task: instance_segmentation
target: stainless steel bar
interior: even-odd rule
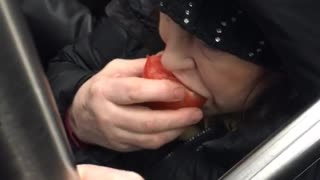
[[[310,108],[302,114],[290,124],[254,151],[234,167],[220,179],[227,180],[261,180],[278,179],[280,180],[293,179],[306,168],[320,157],[320,102],[319,100]]]
[[[58,113],[48,84],[40,64],[39,58],[33,45],[32,39],[17,5],[17,2],[13,0],[0,0],[0,161],[1,165],[0,174],[0,179],[7,180],[77,180],[78,176],[72,163],[71,154],[62,126],[61,120]]]

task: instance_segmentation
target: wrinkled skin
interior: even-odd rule
[[[169,71],[173,73],[176,78],[186,86],[209,100],[208,107],[213,114],[233,112],[242,111],[254,101],[256,96],[260,93],[265,86],[265,83],[262,79],[266,72],[264,68],[226,52],[213,48],[209,47],[203,42],[183,29],[168,16],[162,13],[160,14],[160,34],[166,45],[166,47],[162,54],[162,65]]]

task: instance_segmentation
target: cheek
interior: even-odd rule
[[[227,58],[220,58],[216,56],[216,58],[208,60],[197,61],[197,65],[199,69],[200,75],[205,85],[209,91],[213,100],[214,100],[217,107],[222,111],[232,111],[237,110],[242,107],[248,96],[257,84],[257,81],[262,74],[262,69],[255,65],[251,66],[250,64],[239,61],[231,60]],[[204,57],[201,58],[204,59]]]

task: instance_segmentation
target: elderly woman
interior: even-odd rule
[[[318,3],[293,1],[295,3],[269,1],[263,2],[225,0],[221,1],[203,0],[194,1],[176,0],[168,0],[158,3],[161,11],[159,33],[165,45],[161,61],[164,67],[175,75],[183,85],[205,97],[208,101],[204,111],[198,108],[183,108],[176,110],[154,110],[142,105],[146,102],[160,101],[168,102],[181,100],[185,95],[180,85],[167,80],[158,80],[142,79],[142,73],[146,59],[122,60],[113,58],[132,58],[152,51],[141,51],[136,54],[121,54],[117,56],[116,52],[125,52],[128,47],[113,49],[112,43],[127,42],[122,40],[122,33],[136,35],[143,45],[151,44],[149,37],[154,37],[152,26],[143,34],[136,34],[135,27],[118,20],[116,15],[111,24],[117,24],[124,29],[115,28],[111,31],[110,26],[102,25],[98,31],[76,44],[67,48],[55,59],[51,62],[51,69],[48,74],[61,108],[69,110],[66,116],[72,137],[88,144],[97,145],[104,148],[83,148],[79,152],[92,152],[87,158],[90,162],[137,171],[148,179],[217,179],[254,148],[276,130],[283,126],[295,115],[318,97],[320,64],[314,59],[320,56],[317,44],[320,37],[316,19]],[[185,142],[176,139],[190,126],[202,120],[208,122],[204,130]],[[130,4],[129,0],[120,0],[118,5],[126,5],[128,12],[139,16],[139,24],[150,19],[137,9],[139,2]]]

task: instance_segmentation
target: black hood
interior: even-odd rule
[[[276,61],[275,55],[270,48],[268,43],[259,27],[254,23],[251,20],[243,9],[233,0],[221,0],[217,1],[209,0],[162,0],[160,3],[161,11],[168,15],[178,24],[183,28],[203,41],[212,48],[216,48],[222,50],[259,65],[274,69],[279,69],[279,61]]]

